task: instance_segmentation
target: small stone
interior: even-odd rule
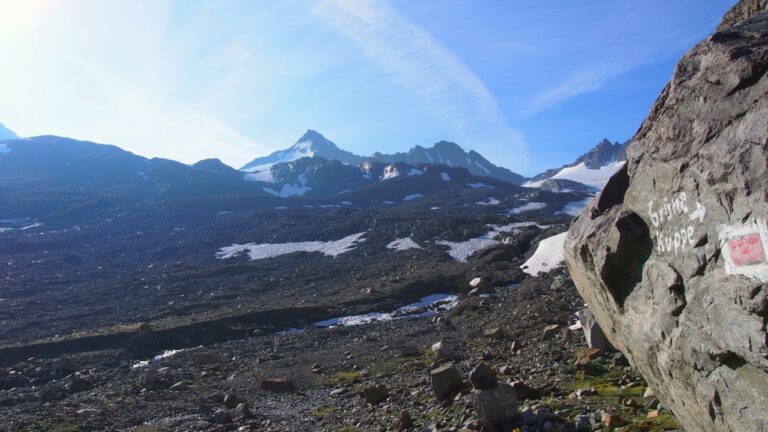
[[[185,381],[181,381],[174,384],[170,387],[170,390],[174,391],[178,391],[185,390],[189,387],[189,382]]]
[[[642,398],[647,400],[656,398],[656,396],[655,392],[652,387],[647,387],[644,392],[643,396],[644,397]]]
[[[650,419],[657,418],[660,414],[660,410],[656,409],[651,411],[647,414],[647,418]]]
[[[552,324],[545,327],[542,334],[542,340],[546,340],[550,339],[555,336],[560,328],[560,325],[556,324]]]
[[[241,421],[252,417],[252,414],[249,409],[246,403],[238,403],[235,408],[232,417],[234,421]]]
[[[332,397],[338,397],[342,395],[347,393],[349,391],[345,388],[338,388],[340,389],[335,389],[330,392],[329,395]]]
[[[268,379],[264,379],[261,383],[261,388],[265,390],[274,391],[278,392],[281,391],[289,391],[294,389],[293,384],[286,378],[272,378]]]
[[[227,424],[232,423],[232,418],[229,412],[223,409],[219,409],[214,412],[212,419],[213,422],[217,424]]]
[[[494,328],[492,328],[484,330],[484,336],[491,339],[496,340],[502,340],[504,337],[504,332],[502,328],[498,327]]]
[[[510,384],[515,391],[519,400],[534,399],[539,399],[541,396],[540,391],[529,386],[522,381],[515,381]]]
[[[517,413],[517,396],[515,391],[509,384],[503,383],[490,390],[474,390],[472,394],[472,403],[476,413],[481,422],[486,426],[491,427],[511,421]]]
[[[614,428],[623,426],[627,424],[626,421],[619,416],[615,414],[608,412],[604,412],[601,421],[604,426],[608,428]]]
[[[435,395],[438,400],[442,400],[443,399],[452,393],[461,390],[463,387],[463,382],[460,373],[452,363],[448,363],[430,371],[431,384]]]
[[[83,417],[91,417],[99,415],[101,411],[97,409],[91,408],[85,408],[77,411],[76,412],[77,415]]]
[[[235,395],[231,394],[228,394],[224,396],[223,402],[226,407],[231,409],[236,407],[244,401]]]
[[[363,389],[362,395],[368,404],[373,405],[378,405],[382,401],[388,397],[388,392],[386,387],[382,385],[371,385],[373,386],[368,386]]]
[[[497,381],[495,371],[483,363],[479,363],[469,374],[469,379],[475,389],[482,390],[487,390],[496,387]]]
[[[431,349],[436,356],[439,361],[448,361],[452,360],[456,357],[453,350],[445,341],[440,341],[432,345]]]
[[[403,432],[406,430],[415,426],[414,422],[411,416],[409,411],[403,410],[395,421],[391,429],[392,431],[397,432]]]

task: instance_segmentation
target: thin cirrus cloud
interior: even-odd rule
[[[427,32],[397,12],[388,2],[381,0],[324,0],[313,4],[313,12],[356,43],[367,58],[387,73],[392,81],[412,95],[422,106],[442,127],[450,137],[508,167],[527,163],[526,146],[522,133],[507,123],[496,100],[479,77],[472,72],[456,55],[438,42]]]

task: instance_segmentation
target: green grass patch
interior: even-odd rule
[[[669,414],[663,414],[655,418],[643,420],[629,425],[623,430],[626,432],[658,432],[670,430],[676,430],[679,428],[677,423],[673,416]]]
[[[335,410],[333,407],[329,406],[324,406],[317,409],[312,412],[312,415],[317,418],[321,418],[333,413]]]

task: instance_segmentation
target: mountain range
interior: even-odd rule
[[[206,159],[190,165],[162,158],[145,158],[114,146],[54,136],[42,136],[19,139],[10,129],[3,127],[0,131],[5,138],[0,145],[0,178],[4,179],[0,194],[6,197],[0,210],[20,215],[29,210],[24,204],[48,206],[57,200],[41,196],[36,202],[33,193],[20,197],[21,191],[45,191],[53,187],[95,196],[155,198],[245,195],[264,198],[292,198],[333,199],[354,196],[376,201],[401,202],[406,196],[427,194],[453,189],[464,190],[482,188],[509,189],[520,185],[540,188],[553,192],[594,192],[601,187],[626,158],[626,145],[605,140],[570,164],[558,169],[549,170],[530,179],[493,164],[475,151],[466,152],[455,143],[442,141],[429,148],[417,146],[405,153],[386,154],[378,153],[366,158],[341,149],[317,131],[309,130],[291,147],[253,160],[238,170],[216,159]]]
[[[315,130],[308,130],[296,143],[287,149],[275,152],[265,157],[259,157],[243,166],[241,170],[250,172],[266,170],[274,164],[296,160],[303,157],[320,157],[330,160],[337,160],[345,164],[357,165],[366,161],[382,162],[386,163],[403,162],[413,164],[439,164],[465,168],[472,174],[479,176],[491,176],[515,184],[520,184],[525,181],[525,177],[510,170],[493,164],[477,152],[471,150],[467,152],[454,142],[441,141],[429,148],[422,147],[417,145],[405,153],[384,154],[378,152],[368,157],[360,156],[338,148],[335,143],[329,140]]]

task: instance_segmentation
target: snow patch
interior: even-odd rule
[[[560,266],[564,260],[563,247],[567,232],[566,232],[541,240],[534,254],[520,267],[526,273],[532,276],[536,276],[541,273],[546,273]]]
[[[625,163],[625,161],[617,161],[596,169],[588,169],[584,162],[572,167],[567,167],[562,169],[549,179],[562,179],[574,181],[601,189],[603,188],[612,175],[618,171]],[[532,187],[536,188],[541,186],[546,180],[524,183],[523,187]]]
[[[323,242],[321,241],[298,242],[271,244],[262,244],[250,243],[241,245],[235,244],[227,247],[223,247],[216,253],[216,257],[220,259],[225,259],[234,257],[246,252],[251,260],[260,260],[292,253],[297,252],[319,252],[325,255],[334,257],[352,250],[357,246],[359,242],[365,241],[364,236],[366,232],[362,232],[345,237],[339,240]]]
[[[524,212],[537,210],[545,208],[547,205],[546,203],[536,202],[529,202],[522,206],[515,208],[510,209],[506,212],[509,214],[519,214]]]
[[[367,324],[374,322],[389,321],[399,319],[430,317],[435,315],[440,312],[449,310],[456,306],[458,302],[458,296],[447,294],[435,294],[425,297],[414,303],[402,307],[392,312],[372,312],[366,314],[334,318],[314,323],[315,326],[324,328],[333,327],[353,326]]]
[[[485,206],[496,205],[500,204],[500,201],[497,199],[489,196],[488,201],[486,201],[476,202],[476,204]]]
[[[441,175],[442,180],[447,182],[451,180],[450,176],[445,172],[441,172],[440,177]]]
[[[272,174],[271,170],[267,170],[250,173],[244,175],[242,179],[249,181],[259,181],[263,182],[274,183],[275,179]]]
[[[495,189],[495,187],[481,182],[477,182],[479,183],[467,183],[466,186],[476,189],[484,188]]]
[[[262,188],[264,191],[276,196],[284,197],[296,196],[300,196],[311,190],[311,187],[306,185],[306,177],[304,174],[300,174],[295,182],[291,184],[284,184],[279,192],[275,190],[270,188]]]
[[[579,201],[570,202],[565,205],[558,213],[562,213],[570,215],[575,217],[579,215],[584,208],[595,198],[590,197]]]
[[[412,194],[408,195],[403,198],[403,201],[411,201],[420,198],[424,197],[424,194],[420,193],[415,193],[417,194]]]
[[[416,242],[411,239],[411,237],[408,237],[395,240],[386,245],[387,249],[401,251],[412,249],[422,249]]]
[[[387,180],[400,176],[400,173],[397,168],[393,165],[389,165],[384,168],[384,170],[381,179],[383,180]]]
[[[421,170],[415,168],[411,168],[407,175],[412,176],[419,176],[423,174],[424,172]]]
[[[11,151],[10,147],[7,146],[7,144],[0,144],[0,154],[9,154]]]

